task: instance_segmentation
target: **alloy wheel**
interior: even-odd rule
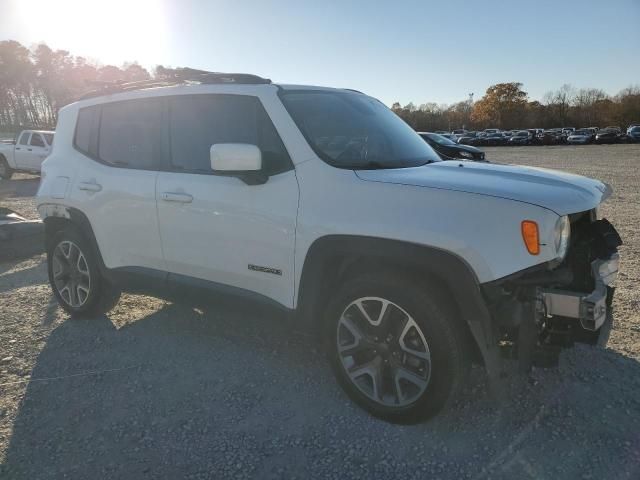
[[[59,243],[54,250],[52,262],[53,280],[55,287],[62,298],[68,305],[74,308],[82,307],[86,302],[89,296],[91,287],[91,280],[90,271],[85,257],[81,249],[74,243],[66,240]]]
[[[343,312],[338,322],[337,333],[337,348],[341,363],[351,382],[368,398],[384,406],[397,407],[405,406],[417,400],[425,391],[429,384],[431,372],[431,354],[422,330],[416,322],[405,310],[395,303],[381,297],[362,297],[349,304]]]

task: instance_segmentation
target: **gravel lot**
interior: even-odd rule
[[[486,149],[491,160],[562,169],[602,179],[615,187],[615,194],[601,210],[617,227],[624,240],[622,269],[614,306],[616,324],[607,350],[579,346],[563,354],[559,369],[533,371],[529,378],[509,378],[500,400],[489,395],[483,370],[474,369],[471,384],[454,404],[431,422],[415,426],[394,426],[371,418],[350,403],[334,381],[321,353],[307,335],[295,332],[275,314],[224,300],[203,311],[142,296],[126,295],[110,316],[72,322],[54,303],[47,284],[45,259],[40,256],[0,264],[0,478],[301,478],[533,478],[537,479],[588,478],[640,479],[640,237],[640,145],[572,147],[522,147]],[[39,180],[19,175],[11,182],[0,181],[0,204],[29,217],[36,216],[32,196]]]

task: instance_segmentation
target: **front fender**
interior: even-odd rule
[[[478,280],[470,266],[460,257],[450,252],[440,249],[401,241],[354,235],[327,235],[316,240],[310,247],[303,266],[297,302],[299,315],[304,318],[317,320],[318,313],[326,301],[327,287],[332,285],[332,271],[350,259],[364,259],[423,273],[428,278],[432,278],[443,283],[452,296],[459,313],[466,324],[481,354],[488,372],[496,375],[499,367],[498,353],[492,319],[482,294]]]

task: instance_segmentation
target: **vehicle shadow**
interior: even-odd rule
[[[473,369],[470,385],[445,412],[423,425],[396,426],[372,418],[353,405],[337,387],[314,338],[291,328],[277,313],[234,302],[224,302],[202,310],[169,303],[150,314],[116,327],[109,317],[65,321],[53,330],[35,365],[15,423],[0,477],[13,479],[56,478],[284,478],[339,477],[343,468],[364,477],[440,478],[581,478],[586,457],[601,456],[600,470],[587,472],[595,478],[632,478],[639,473],[640,364],[614,352],[583,348],[565,358],[559,370],[536,372],[530,379],[507,380],[502,401],[488,394],[482,369]],[[43,316],[55,316],[55,309],[49,308]],[[623,448],[606,448],[613,443]]]

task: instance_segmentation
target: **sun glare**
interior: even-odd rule
[[[19,17],[31,38],[36,38],[52,47],[69,50],[72,54],[86,57],[104,64],[120,64],[126,61],[137,61],[145,66],[164,62],[162,56],[167,44],[167,34],[164,4],[163,0],[111,0],[107,2],[92,0],[58,0],[54,1],[20,0],[17,4]]]

